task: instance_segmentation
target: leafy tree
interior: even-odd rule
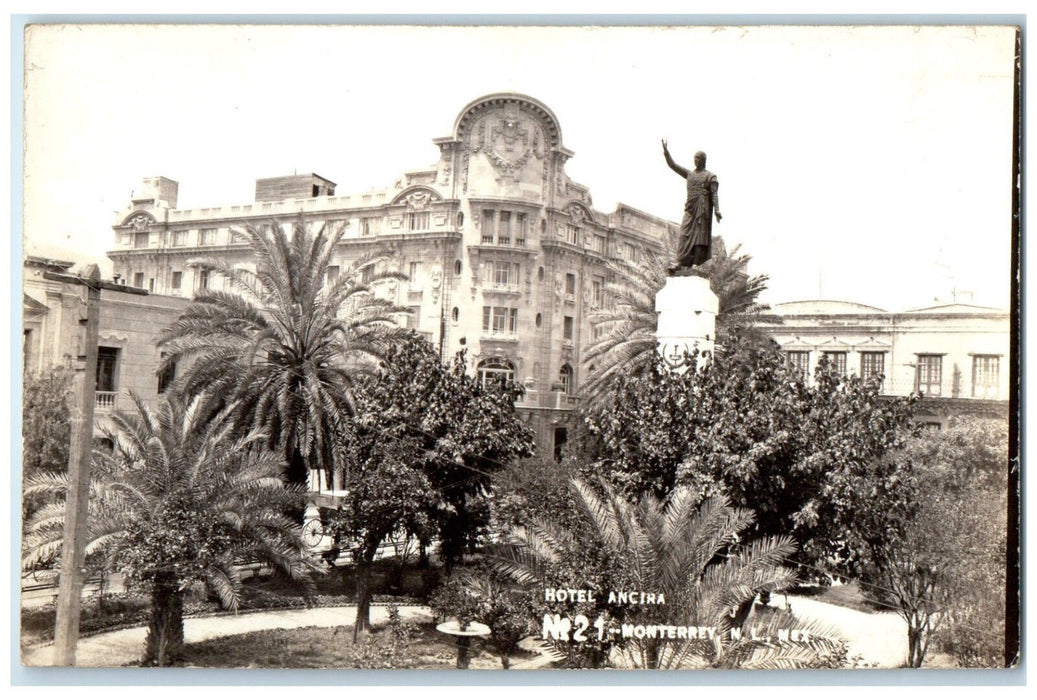
[[[1004,597],[1006,554],[1007,502],[1004,486],[1007,476],[1007,426],[1004,422],[958,419],[947,431],[921,434],[896,451],[847,475],[843,506],[832,513],[846,534],[846,570],[863,577],[866,593],[889,603],[908,623],[908,666],[920,667],[933,640],[942,635],[961,664],[993,666],[1002,663],[1005,619]]]
[[[572,476],[572,460],[566,460],[561,463],[539,457],[514,460],[494,475],[492,483],[491,518],[493,532],[506,537],[516,528],[530,521],[550,518],[556,520],[568,514],[574,519],[576,508],[570,484]]]
[[[189,583],[203,581],[227,609],[237,610],[242,584],[235,563],[263,561],[304,584],[309,580],[310,566],[303,555],[300,542],[301,528],[283,516],[283,507],[298,496],[283,484],[282,463],[275,455],[261,448],[266,436],[257,433],[235,440],[228,425],[222,421],[202,422],[199,397],[189,405],[168,393],[153,411],[134,395],[135,413],[113,417],[117,428],[112,453],[96,452],[88,519],[87,556],[103,557],[107,569],[122,571],[128,584],[150,593],[151,611],[143,664],[165,666],[175,663],[183,648],[183,595]],[[28,525],[23,568],[56,555],[63,543],[64,502],[57,502],[38,511]],[[70,485],[66,474],[43,473],[29,480],[28,493],[64,494]]]
[[[368,628],[367,570],[377,549],[388,536],[412,534],[425,541],[438,534],[441,552],[448,569],[455,565],[489,522],[489,510],[486,501],[493,474],[512,458],[533,454],[533,432],[519,420],[513,404],[521,389],[514,385],[481,386],[475,378],[467,374],[464,353],[458,354],[450,365],[444,365],[429,343],[411,333],[389,348],[378,374],[357,380],[355,432],[346,445],[351,470],[349,493],[331,525],[344,546],[350,547],[358,570],[359,600],[357,630]]]
[[[570,604],[562,609],[570,621],[579,613],[592,620],[601,614],[605,630],[630,625],[677,625],[710,627],[714,638],[685,638],[662,635],[616,640],[595,633],[582,643],[573,636],[566,639],[549,639],[558,657],[572,664],[590,648],[589,662],[603,664],[610,656],[636,668],[678,668],[692,666],[775,668],[803,667],[822,664],[829,655],[838,655],[841,645],[828,629],[798,623],[794,626],[810,628],[809,642],[765,643],[759,630],[769,629],[777,640],[777,626],[794,624],[789,617],[757,613],[752,604],[758,592],[785,589],[795,582],[794,572],[780,564],[795,548],[788,537],[769,537],[742,544],[739,536],[753,520],[752,512],[730,507],[723,496],[703,502],[688,488],[676,488],[665,503],[648,493],[635,506],[605,484],[600,492],[582,481],[572,482],[580,518],[576,528],[559,528],[548,522],[532,522],[519,534],[518,544],[493,548],[498,569],[542,594],[543,590],[570,587],[598,592],[595,602]],[[647,592],[665,598],[662,604],[625,606],[606,597],[607,590]],[[559,613],[558,605],[544,605],[544,614]],[[609,647],[615,642],[619,657]]]
[[[636,376],[648,370],[653,363],[658,343],[655,334],[657,323],[655,296],[664,286],[676,255],[672,238],[665,236],[661,250],[645,247],[639,249],[636,261],[610,262],[609,269],[615,280],[607,285],[606,292],[614,301],[611,307],[596,314],[592,320],[602,336],[587,348],[584,360],[595,367],[581,391],[586,399],[595,404],[611,388],[619,376]],[[740,244],[728,252],[720,238],[714,240],[713,257],[702,268],[703,274],[709,278],[712,291],[718,296],[717,334],[719,339],[724,340],[730,332],[751,326],[754,318],[768,307],[757,300],[765,290],[769,277],[765,275],[749,276],[746,272],[751,256],[740,252]]]
[[[74,373],[71,368],[59,365],[40,372],[26,372],[23,377],[22,448],[22,472],[23,484],[38,475],[64,473],[68,465],[71,434],[71,407]],[[23,524],[40,504],[38,498],[23,497]]]
[[[214,272],[226,280],[226,291],[202,290],[160,339],[168,353],[164,366],[189,367],[180,381],[187,396],[206,395],[214,399],[213,412],[230,402],[234,407],[229,417],[240,435],[259,430],[267,435],[269,448],[281,450],[289,467],[288,477],[294,483],[306,484],[311,467],[320,469],[328,483],[344,481],[337,447],[348,430],[347,421],[355,410],[351,390],[356,378],[372,360],[379,359],[393,336],[392,314],[405,310],[373,295],[374,287],[381,280],[402,278],[399,273],[377,271],[389,258],[384,254],[364,256],[347,266],[335,280],[329,279],[329,264],[345,229],[329,232],[324,226],[315,233],[300,220],[289,233],[281,224],[261,229],[250,226],[244,231],[255,259],[255,272],[213,261]]]
[[[734,331],[725,346],[704,368],[693,367],[681,375],[668,371],[658,359],[643,376],[621,380],[600,405],[585,414],[582,434],[573,441],[586,457],[583,472],[604,475],[626,495],[636,498],[647,492],[664,499],[677,487],[689,487],[698,499],[724,494],[734,506],[755,511],[757,534],[792,534],[803,544],[802,558],[824,562],[842,533],[832,527],[832,509],[840,496],[842,475],[854,465],[866,464],[896,445],[909,430],[911,402],[880,397],[878,384],[853,377],[839,377],[823,362],[814,386],[807,386],[786,364],[777,346],[759,344],[750,336]]]

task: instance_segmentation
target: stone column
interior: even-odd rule
[[[711,291],[709,280],[700,276],[668,277],[664,286],[655,296],[655,309],[658,315],[656,335],[659,345],[659,350],[668,365],[678,371],[684,371],[683,358],[685,351],[691,353],[697,348],[700,354],[705,354],[705,358],[700,357],[699,366],[712,355],[715,342],[715,319],[718,309],[718,297]]]

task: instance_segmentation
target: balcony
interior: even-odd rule
[[[112,391],[95,391],[95,409],[102,411],[111,411],[115,409],[118,392]]]

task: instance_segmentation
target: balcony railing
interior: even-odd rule
[[[118,392],[110,391],[95,391],[95,408],[101,410],[113,410],[116,404],[116,400]]]

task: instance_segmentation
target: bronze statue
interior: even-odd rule
[[[687,181],[687,199],[685,205],[677,253],[677,267],[670,271],[672,275],[690,271],[693,266],[700,266],[711,258],[712,237],[711,233],[712,217],[714,213],[718,223],[722,218],[718,201],[718,181],[715,175],[705,169],[706,155],[702,150],[694,154],[695,169],[690,171],[676,163],[669,153],[665,138],[662,143],[664,157],[668,166]]]

